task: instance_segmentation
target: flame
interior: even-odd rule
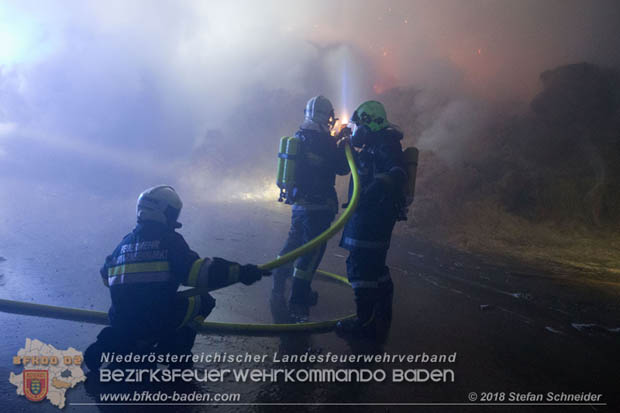
[[[346,110],[344,110],[340,113],[342,113],[341,117],[336,121],[331,131],[331,136],[335,136],[344,128],[348,126],[349,120],[348,114]]]

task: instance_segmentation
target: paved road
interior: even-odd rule
[[[332,333],[309,335],[298,334],[275,337],[199,336],[194,352],[227,353],[283,354],[356,354],[360,353],[417,354],[456,354],[456,362],[433,365],[397,363],[349,364],[212,363],[199,368],[350,368],[355,367],[372,369],[429,368],[454,369],[454,383],[349,383],[327,384],[289,383],[220,383],[194,384],[180,391],[240,393],[242,403],[468,403],[469,393],[510,393],[585,392],[602,393],[604,402],[617,403],[620,360],[617,351],[620,340],[620,283],[585,280],[578,274],[528,268],[518,263],[462,254],[439,248],[406,235],[395,236],[389,259],[396,288],[394,321],[387,341],[379,347],[367,342],[346,342]],[[51,194],[44,201],[0,205],[2,214],[0,246],[0,297],[6,298],[105,310],[110,302],[106,291],[97,281],[97,267],[131,224],[132,218],[122,214],[133,201],[119,200],[113,202],[95,198],[84,199],[79,215],[62,212],[63,196]],[[206,255],[221,256],[246,262],[265,262],[277,252],[286,234],[288,219],[286,208],[266,209],[256,204],[242,205],[223,204],[188,208],[183,212],[183,233],[192,247]],[[77,323],[0,314],[0,322],[4,328],[0,349],[0,398],[3,412],[51,412],[57,409],[46,402],[35,405],[15,395],[15,389],[8,381],[12,357],[28,337],[37,338],[59,348],[74,347],[82,351],[94,338],[100,327]],[[270,322],[272,317],[267,302],[269,279],[251,287],[235,286],[216,293],[218,305],[210,319],[217,321]],[[350,289],[319,278],[314,286],[320,293],[320,305],[311,312],[314,320],[346,315],[354,309]],[[433,407],[385,406],[346,407],[351,411],[548,411],[549,407],[519,405],[496,407],[438,405]],[[95,403],[100,386],[81,386],[68,392],[66,412],[127,411],[121,406],[95,406],[70,403]],[[345,252],[331,240],[322,268],[344,274]],[[275,411],[272,405],[218,405],[217,411]],[[291,411],[345,409],[335,406],[278,406],[278,410]],[[556,411],[607,411],[602,406],[556,407]],[[51,209],[59,212],[50,220],[32,220]],[[185,406],[177,411],[202,411],[207,406]],[[163,385],[155,389],[170,391],[177,388]],[[133,409],[148,411],[158,410],[153,406]]]

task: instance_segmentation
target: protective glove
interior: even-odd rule
[[[339,139],[339,143],[345,139],[347,139],[352,135],[352,131],[350,127],[345,126],[338,132],[337,137]]]
[[[246,285],[250,285],[259,280],[264,276],[272,275],[270,271],[259,269],[258,266],[250,264],[240,266],[239,279],[240,282]]]

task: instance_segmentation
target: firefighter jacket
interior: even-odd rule
[[[337,195],[334,187],[336,174],[341,175],[347,174],[349,170],[344,148],[337,148],[335,138],[326,132],[301,128],[295,135],[301,140],[301,154],[298,170],[298,183],[294,197],[293,209],[311,210],[330,209],[336,212],[338,208]]]
[[[357,208],[343,230],[340,246],[349,250],[360,248],[364,249],[387,250],[390,244],[391,235],[394,225],[405,202],[403,189],[407,178],[407,174],[400,141],[403,137],[402,133],[391,127],[372,133],[368,140],[356,157],[356,163],[360,177],[361,189],[360,201]],[[350,186],[349,198],[352,194],[352,184]]]
[[[187,298],[177,298],[176,293],[180,285],[207,287],[211,290],[224,287],[239,281],[239,265],[219,258],[209,259],[201,259],[198,254],[190,249],[182,235],[165,225],[154,221],[145,221],[137,224],[133,231],[125,236],[120,243],[106,259],[100,273],[109,285],[112,303],[109,312],[109,318],[112,326],[128,331],[138,336],[149,336],[181,327],[200,314],[207,315],[215,304],[215,300],[208,294]]]

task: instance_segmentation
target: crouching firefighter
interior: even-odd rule
[[[278,174],[278,185],[281,189],[281,200],[285,199],[286,203],[292,205],[292,216],[289,235],[279,256],[283,255],[310,241],[328,228],[333,220],[338,209],[337,195],[334,187],[336,174],[344,175],[350,172],[343,147],[337,147],[336,138],[330,134],[336,120],[331,102],[323,96],[315,96],[308,101],[305,110],[305,119],[294,137],[285,137],[281,139]],[[326,243],[300,257],[292,265],[279,267],[274,272],[271,300],[272,309],[285,305],[284,295],[286,280],[292,273],[293,279],[288,308],[292,321],[301,322],[307,320],[309,313],[309,307],[317,303],[318,294],[310,289],[313,276],[325,252]]]
[[[207,293],[190,297],[177,297],[177,290],[181,284],[210,291],[239,282],[249,285],[269,274],[253,265],[242,265],[219,258],[200,258],[198,254],[190,249],[183,237],[174,230],[182,226],[177,220],[182,207],[181,200],[172,187],[163,185],[148,189],[141,193],[137,202],[137,225],[120,243],[107,258],[100,272],[103,282],[110,290],[112,304],[109,313],[110,326],[103,329],[97,337],[97,341],[85,351],[85,363],[92,372],[101,367],[101,353],[106,352],[129,353],[190,354],[197,334],[195,329],[209,314],[215,306],[215,299]]]
[[[396,127],[388,122],[385,110],[382,104],[376,101],[366,101],[358,107],[351,118],[353,133],[350,139],[352,146],[362,149],[357,154],[356,162],[360,178],[361,192],[359,204],[349,221],[345,224],[340,246],[350,251],[346,262],[348,279],[354,290],[357,317],[340,322],[337,326],[337,332],[343,335],[378,337],[387,335],[391,323],[392,311],[393,285],[386,259],[393,228],[397,220],[406,218],[406,208],[407,202],[405,190],[408,178],[406,161],[401,146],[403,135]]]

